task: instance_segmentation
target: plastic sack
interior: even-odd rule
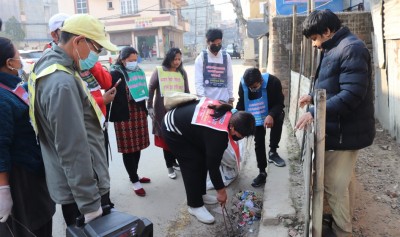
[[[228,146],[223,155],[221,162],[220,170],[223,181],[225,186],[227,186],[231,183],[238,177],[241,164],[243,163],[242,157],[243,157],[245,147],[244,146],[244,142],[245,141],[241,140],[237,142],[238,144],[240,157],[239,158],[237,157],[234,149],[230,142],[229,144],[228,142]],[[207,190],[212,189],[214,189],[214,187],[208,174],[207,178],[207,182],[206,184]]]

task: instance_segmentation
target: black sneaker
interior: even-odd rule
[[[265,173],[260,173],[253,181],[251,185],[254,187],[258,187],[266,183],[267,174]]]
[[[269,152],[268,162],[271,163],[275,163],[273,164],[279,167],[283,167],[286,166],[285,161],[279,156],[277,152]]]

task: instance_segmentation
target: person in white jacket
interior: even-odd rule
[[[233,92],[233,78],[231,57],[223,50],[221,50],[223,33],[220,29],[209,29],[206,34],[206,38],[208,47],[199,54],[195,61],[195,80],[196,94],[201,97],[206,97],[217,100],[221,100],[229,103],[232,105],[234,101]]]

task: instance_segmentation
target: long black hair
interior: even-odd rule
[[[123,48],[122,48],[118,57],[115,64],[119,65],[124,67],[122,60],[124,60],[128,58],[131,54],[135,54],[137,55],[138,53],[136,49],[130,46],[128,46]]]
[[[171,64],[174,60],[177,53],[181,54],[182,57],[182,53],[180,49],[178,48],[172,48],[170,49],[169,49],[162,63],[162,67],[163,66],[169,69],[170,67],[171,69]],[[181,64],[178,66],[177,71],[178,71],[183,75],[185,75],[185,72],[183,68],[183,63],[181,60]]]
[[[238,111],[234,113],[233,113],[231,118],[230,119],[229,124],[234,127],[234,129],[244,137],[254,135],[255,131],[255,120],[254,116],[250,113],[242,111]],[[233,107],[233,106],[227,103],[220,101],[220,105],[211,104],[207,106],[215,111],[211,115],[212,117],[217,119],[221,117],[227,113],[225,112],[231,111]]]
[[[10,39],[4,37],[0,37],[0,68],[6,65],[7,60],[14,57],[16,53],[14,46]]]

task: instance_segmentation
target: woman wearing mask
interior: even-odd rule
[[[164,94],[168,92],[184,92],[189,93],[188,80],[186,72],[183,68],[181,51],[177,48],[171,48],[168,52],[162,63],[162,66],[158,66],[155,71],[154,71],[149,83],[149,99],[147,102],[147,106],[149,114],[153,121],[153,132],[155,140],[155,145],[162,148],[163,150],[164,157],[168,171],[168,177],[172,179],[177,178],[174,169],[180,170],[179,166],[176,161],[175,158],[169,149],[162,137],[161,130],[162,119],[163,119],[166,112],[164,105]],[[173,78],[173,81],[168,79]]]
[[[114,126],[117,140],[118,152],[122,153],[124,164],[133,185],[134,192],[139,196],[144,196],[147,194],[140,183],[149,183],[150,179],[145,177],[139,178],[137,173],[141,151],[150,145],[147,120],[147,111],[145,101],[148,97],[148,90],[145,75],[143,71],[138,65],[138,52],[132,47],[124,47],[121,51],[116,63],[111,68],[112,83],[117,90],[113,103],[107,109],[111,109],[109,115],[109,121],[114,122]]]
[[[224,103],[204,97],[199,101],[191,102],[167,112],[163,120],[162,129],[163,136],[168,146],[172,152],[178,159],[180,166],[187,196],[188,212],[196,217],[200,222],[207,223],[213,223],[215,219],[204,206],[214,200],[218,201],[221,205],[225,205],[227,198],[226,192],[219,168],[223,154],[229,143],[254,134],[255,128],[255,119],[252,114],[243,111],[239,112],[231,111],[232,107],[230,104]],[[212,182],[217,192],[217,198],[206,194],[206,183],[207,173],[208,171]]]
[[[21,80],[18,76],[18,71],[22,66],[18,51],[9,39],[0,37],[0,140],[0,236],[4,237],[13,236],[23,237],[28,236],[39,236],[48,237],[52,236],[52,217],[55,212],[55,205],[51,199],[48,191],[45,178],[43,162],[39,145],[37,143],[34,131],[30,123],[27,90],[26,85],[21,85]]]

